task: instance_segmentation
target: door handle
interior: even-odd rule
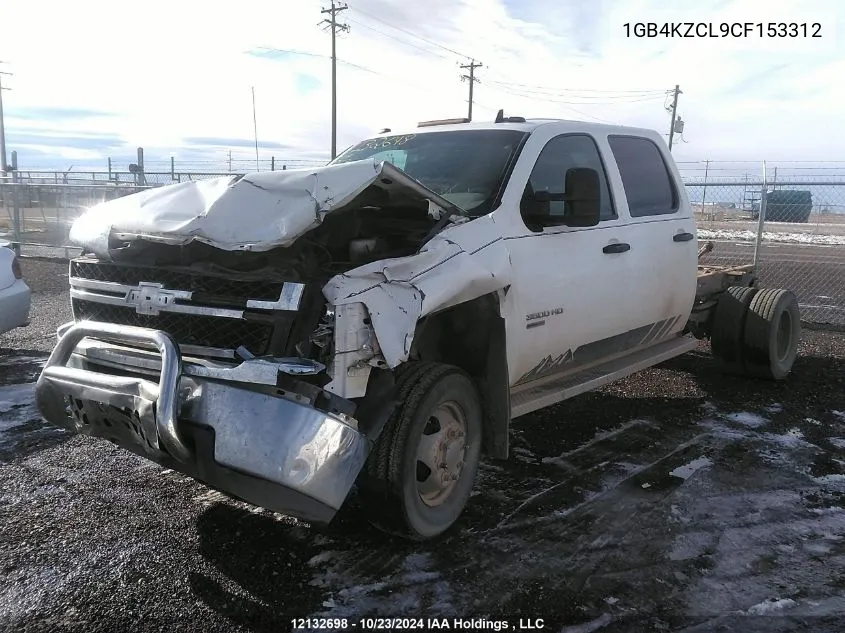
[[[630,250],[630,245],[626,243],[613,243],[607,245],[603,248],[603,252],[607,254],[618,253],[623,253]]]
[[[692,240],[694,237],[693,233],[685,232],[683,233],[675,234],[673,237],[673,241],[678,242],[684,242]]]

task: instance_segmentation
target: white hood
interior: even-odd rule
[[[312,169],[289,170],[247,174],[242,178],[231,176],[175,184],[151,189],[103,203],[88,210],[75,222],[70,231],[71,241],[92,251],[99,257],[108,258],[110,235],[123,239],[141,238],[167,244],[181,245],[195,240],[229,251],[264,251],[293,243],[297,238],[319,225],[326,214],[349,206],[359,194],[372,185],[389,192],[390,196],[418,202],[428,201],[430,211],[437,219],[444,210],[457,213],[461,210],[387,162],[357,161]]]

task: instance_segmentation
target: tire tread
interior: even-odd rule
[[[402,470],[404,466],[403,453],[410,427],[418,405],[435,383],[451,373],[465,374],[460,368],[442,363],[427,361],[411,361],[400,367],[397,377],[399,385],[398,397],[399,405],[389,419],[374,446],[359,485],[364,508],[368,520],[382,531],[410,540],[424,540],[409,529],[402,497]]]
[[[757,288],[745,286],[730,286],[720,299],[715,310],[713,326],[711,337],[711,348],[713,355],[721,360],[728,372],[744,373],[744,354],[743,343],[746,320],[749,306],[759,291]]]

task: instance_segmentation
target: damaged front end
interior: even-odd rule
[[[406,360],[418,319],[433,311],[501,288],[508,283],[507,256],[495,237],[490,218],[461,223],[460,210],[389,164],[362,162],[297,172],[291,171],[161,188],[105,203],[79,219],[72,234],[88,253],[71,261],[69,274],[74,322],[60,328],[58,342],[38,380],[35,400],[47,421],[76,433],[100,437],[248,502],[315,523],[329,523],[344,502],[391,410],[392,369]],[[450,261],[450,284],[438,265]]]

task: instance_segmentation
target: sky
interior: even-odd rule
[[[467,116],[468,84],[459,65],[479,61],[472,119],[492,121],[499,108],[512,115],[596,121],[649,127],[668,133],[667,91],[680,84],[678,111],[685,129],[672,151],[677,161],[811,162],[838,161],[844,174],[845,7],[840,0],[674,0],[419,0],[350,0],[338,20],[350,27],[337,37],[338,151],[387,127],[395,131],[413,128],[419,121]],[[331,38],[321,21],[329,0],[244,0],[228,5],[192,0],[155,0],[121,5],[99,0],[19,2],[0,0],[0,69],[13,75],[3,75],[7,151],[17,150],[19,168],[105,167],[107,156],[124,169],[141,145],[148,169],[190,165],[226,166],[230,151],[235,166],[255,164],[253,90],[260,163],[272,157],[291,166],[326,162],[331,148]],[[718,33],[720,23],[805,22],[810,36],[820,24],[821,38],[696,37],[633,37],[625,23],[710,22]]]

